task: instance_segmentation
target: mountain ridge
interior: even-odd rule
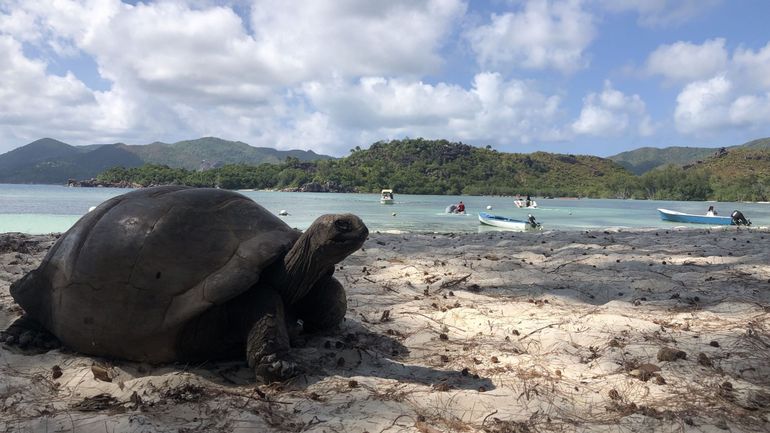
[[[640,175],[669,164],[682,165],[692,164],[719,153],[720,147],[703,147],[671,146],[663,148],[656,148],[647,146],[609,156],[607,158],[616,162],[636,175]],[[770,149],[770,138],[759,138],[739,145],[727,146],[723,147],[728,150],[741,148],[760,149]]]
[[[156,142],[145,145],[129,145],[124,143],[98,144],[75,146],[50,138],[43,138],[0,155],[0,183],[41,183],[48,184],[67,183],[69,179],[85,179],[92,178],[111,167],[120,166],[128,168],[140,166],[146,164],[167,165],[174,168],[184,168],[190,170],[207,169],[228,164],[243,164],[280,163],[288,157],[295,158],[301,161],[313,161],[334,158],[327,155],[319,155],[312,151],[296,150],[280,150],[263,147],[254,147],[239,141],[230,141],[214,137],[204,137],[197,139],[168,143]]]

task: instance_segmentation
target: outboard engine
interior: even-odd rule
[[[532,228],[536,228],[540,227],[540,223],[536,222],[535,218],[532,214],[528,214],[528,219],[529,223]]]
[[[740,225],[744,225],[748,226],[751,225],[751,221],[746,219],[743,214],[739,211],[738,210],[734,210],[731,215],[732,220],[734,224],[740,226]]]

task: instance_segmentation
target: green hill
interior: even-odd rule
[[[288,157],[293,157],[303,161],[307,161],[333,158],[325,155],[319,155],[311,151],[294,150],[284,151],[262,147],[254,147],[239,141],[229,141],[213,137],[205,137],[201,139],[182,141],[171,144],[157,142],[146,145],[125,146],[126,150],[135,154],[147,163],[163,165],[194,170],[202,167],[207,168],[229,164],[243,164],[280,163]]]
[[[680,165],[685,165],[695,163],[700,160],[702,161],[718,152],[719,148],[694,147],[678,147],[659,148],[644,147],[630,151],[624,152],[608,157],[610,159],[616,162],[635,174],[640,175],[652,170],[669,164]],[[755,140],[736,146],[727,147],[727,149],[747,148],[756,149],[770,149],[770,138],[764,138]]]
[[[67,158],[80,153],[75,147],[50,138],[44,138],[35,141],[25,146],[15,149],[0,156],[0,173],[6,173],[9,171],[15,170],[17,166],[33,164],[39,162],[54,159]]]
[[[332,157],[301,150],[280,151],[274,149],[253,147],[241,142],[234,142],[211,137],[194,140],[183,141],[171,144],[157,143],[146,145],[104,144],[81,146],[74,146],[48,138],[42,139],[0,155],[0,183],[66,183],[68,179],[89,179],[112,167],[120,166],[129,168],[149,164],[166,165],[173,168],[184,168],[194,170],[211,168],[227,164],[245,164],[278,163],[290,157],[303,161],[322,159],[328,159]]]
[[[537,152],[530,154],[508,153],[440,140],[413,139],[374,143],[368,150],[356,151],[345,159],[319,164],[319,175],[327,177],[331,181],[362,191],[377,192],[380,188],[391,187],[400,192],[422,194],[514,194],[531,193],[541,195],[572,196],[587,192],[603,195],[608,180],[618,176],[630,176],[627,171],[610,160],[593,156],[556,154]]]

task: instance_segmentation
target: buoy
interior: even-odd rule
[[[491,210],[494,208],[490,205],[487,205],[486,208],[487,210]]]
[[[393,211],[392,216],[396,216],[396,212],[394,212]]]
[[[278,214],[281,216],[286,216],[290,214],[285,210],[280,210]]]

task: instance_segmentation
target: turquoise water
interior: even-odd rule
[[[514,206],[512,197],[444,196],[396,194],[396,202],[392,205],[379,204],[379,194],[293,193],[260,191],[240,191],[272,212],[287,211],[290,215],[282,217],[289,225],[302,229],[307,228],[317,216],[326,213],[350,212],[359,215],[372,231],[407,232],[475,232],[495,229],[479,225],[476,214],[492,206],[488,212],[524,220],[531,212],[545,229],[571,230],[598,229],[611,227],[630,228],[656,228],[682,226],[682,224],[660,221],[656,208],[664,208],[691,213],[704,213],[711,203],[721,214],[726,215],[738,208],[757,226],[770,226],[770,203],[691,202],[587,199],[552,199],[536,198],[539,209],[519,209]],[[111,197],[129,192],[125,189],[101,188],[73,188],[51,185],[16,185],[0,184],[0,232],[20,232],[36,234],[65,231],[92,207]],[[461,200],[466,204],[468,215],[452,215],[444,213],[445,206]]]

